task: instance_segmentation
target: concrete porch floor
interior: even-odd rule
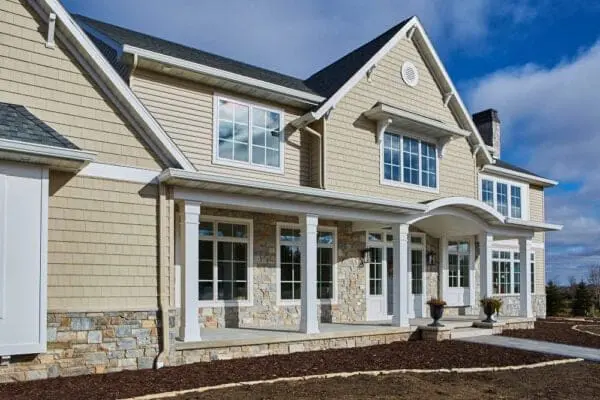
[[[191,342],[176,341],[176,350],[199,349],[221,347],[255,345],[303,341],[307,340],[330,339],[378,335],[386,335],[415,332],[419,326],[427,325],[433,321],[429,318],[414,318],[409,320],[410,328],[393,327],[390,320],[380,321],[370,321],[351,323],[320,323],[320,332],[316,334],[306,334],[299,332],[297,327],[265,328],[252,327],[236,328],[201,328],[201,341]],[[465,328],[471,327],[474,322],[481,319],[473,316],[454,316],[443,318],[440,322],[450,329]],[[498,322],[524,322],[531,319],[516,317],[500,317]]]

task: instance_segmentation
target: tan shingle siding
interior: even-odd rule
[[[239,168],[212,164],[213,146],[213,125],[214,93],[222,92],[199,83],[160,75],[149,71],[137,70],[131,78],[131,86],[136,94],[182,151],[198,169],[204,172],[226,174],[231,176],[277,182],[295,185],[311,185],[310,156],[311,141],[309,135],[296,130],[287,135],[287,143],[285,149],[284,174],[267,173],[241,167]],[[262,104],[284,110],[284,120],[286,125],[303,114],[300,110],[258,100],[258,104]],[[253,101],[238,95],[229,95],[240,100]]]
[[[108,103],[99,90],[74,62],[72,58],[66,55],[60,41],[55,49],[46,48],[43,34],[39,32],[40,26],[21,2],[12,0],[3,0],[0,7],[0,101],[14,103],[26,106],[34,114],[83,149],[99,153],[96,161],[106,163],[153,169],[161,169],[160,165],[130,128]]]
[[[444,158],[440,160],[440,189],[439,194],[424,192],[417,189],[401,188],[380,184],[380,146],[376,143],[375,130],[375,123],[362,117],[362,113],[373,107],[378,102],[383,102],[420,115],[435,119],[456,127],[457,124],[449,109],[443,105],[442,94],[414,45],[410,42],[403,40],[379,62],[369,83],[365,77],[337,104],[327,122],[328,178],[328,188],[333,190],[370,195],[409,201],[424,201],[439,197],[454,196],[477,197],[475,163],[468,142],[464,139],[456,140],[447,145]],[[402,61],[412,61],[420,71],[420,82],[414,89],[402,83],[400,72]]]
[[[71,177],[65,173],[53,172],[50,177],[49,226],[49,279],[48,284],[49,310],[71,310],[76,309],[97,310],[148,309],[157,307],[157,187],[140,184],[81,177]]]
[[[545,207],[544,192],[543,188],[531,185],[529,189],[530,220],[536,222],[545,222]],[[545,291],[545,250],[536,250],[536,293],[543,294]],[[545,243],[545,233],[536,233],[534,236],[533,241],[539,243]]]

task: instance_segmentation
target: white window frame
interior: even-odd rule
[[[515,259],[515,253],[520,253],[519,248],[511,247],[492,247],[492,262],[497,261],[510,261],[510,278],[511,276],[510,293],[494,293],[491,295],[500,297],[505,296],[517,296],[521,294],[514,291],[515,277],[515,271],[514,266],[516,261],[520,263],[520,257]],[[502,252],[509,252],[511,256],[510,259],[495,259],[493,256],[493,251]],[[535,264],[535,251],[530,251],[528,254],[528,262],[527,273],[531,273],[531,265],[532,261]],[[524,273],[524,268],[520,265],[520,273]],[[492,268],[492,285],[493,283],[493,266]],[[522,289],[519,283],[520,291]],[[533,260],[531,260],[532,254],[533,256]],[[531,291],[531,287],[527,289]],[[532,283],[534,276],[532,276]],[[534,283],[531,284],[535,287]]]
[[[480,174],[479,176],[478,195],[478,199],[483,202],[483,196],[482,192],[483,188],[483,181],[488,180],[493,182],[493,206],[494,210],[498,210],[497,203],[497,187],[498,183],[507,185],[507,191],[508,213],[507,218],[525,220],[529,220],[529,185],[524,183],[503,179],[488,175]],[[512,217],[511,186],[520,187],[521,191],[521,218],[516,218]]]
[[[317,243],[317,248],[324,248],[322,247],[332,248],[332,257],[333,263],[332,268],[333,290],[332,299],[316,299],[317,304],[329,304],[333,305],[338,304],[338,240],[337,227],[333,226],[326,226],[318,225],[317,232],[332,232],[334,235],[334,243],[331,245],[325,245]],[[301,225],[292,223],[282,222],[276,222],[276,275],[277,297],[276,305],[281,306],[296,306],[301,304],[301,299],[281,299],[281,252],[280,245],[281,230],[282,228],[295,229],[301,229]]]
[[[419,135],[403,132],[390,128],[388,128],[384,133],[384,137],[380,144],[380,183],[381,185],[398,187],[432,193],[439,193],[440,179],[440,150],[436,142],[430,138]],[[384,147],[385,139],[385,134],[391,134],[400,136],[400,181],[385,179]],[[413,184],[408,182],[404,182],[404,168],[403,164],[404,156],[404,147],[403,145],[405,137],[419,141],[419,184]],[[435,147],[436,154],[436,187],[432,188],[421,185],[422,179],[422,154],[421,145],[422,141]]]
[[[254,290],[253,281],[253,219],[247,219],[200,215],[200,222],[209,222],[213,223],[213,236],[199,236],[199,240],[212,240],[213,244],[213,300],[198,300],[198,307],[202,308],[213,307],[253,306],[253,294]],[[215,285],[218,285],[218,258],[217,243],[220,241],[243,243],[247,243],[247,299],[243,300],[219,300],[215,291]],[[247,238],[242,238],[220,237],[216,235],[218,222],[219,223],[247,225]],[[199,259],[196,266],[199,269]]]
[[[473,238],[469,236],[465,237],[451,237],[447,239],[448,244],[448,248],[446,251],[448,269],[448,273],[447,277],[445,284],[447,289],[467,289],[472,290],[475,284],[474,279],[474,275],[473,270],[475,253],[474,248],[475,242]],[[465,254],[458,251],[458,248],[456,253],[450,251],[449,247],[451,242],[456,242],[459,247],[461,242],[467,242],[469,247],[468,251],[469,261],[467,276],[468,280],[468,286],[460,286],[460,279],[462,275],[460,267],[460,256]],[[459,286],[450,286],[450,269],[449,256],[453,254],[457,255],[459,261],[457,277],[457,282]]]
[[[220,165],[246,169],[250,169],[270,173],[283,175],[285,168],[284,164],[285,158],[285,121],[284,123],[285,114],[284,110],[256,102],[241,99],[215,93],[213,99],[213,158],[212,163],[215,165]],[[248,142],[248,162],[221,158],[219,156],[219,101],[221,100],[232,102],[249,107],[248,132],[249,137]],[[278,168],[252,163],[252,111],[253,107],[259,108],[271,112],[278,113],[280,118],[280,125],[279,129],[280,133],[280,159]]]

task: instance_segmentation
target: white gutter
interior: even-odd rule
[[[192,182],[202,182],[206,183],[244,187],[249,189],[271,191],[294,195],[300,195],[331,200],[335,200],[388,207],[392,207],[418,213],[426,211],[428,206],[422,204],[375,198],[367,196],[349,194],[327,190],[308,187],[304,187],[244,179],[235,178],[227,176],[188,171],[170,168],[163,171],[158,178],[159,182],[164,182],[168,183],[174,180],[186,180]]]
[[[197,63],[159,53],[125,44],[123,47],[123,53],[135,55],[145,59],[199,73],[208,75],[238,83],[263,89],[290,97],[312,105],[320,104],[326,98],[299,90],[289,88],[269,82],[253,78]]]
[[[33,156],[54,158],[81,162],[87,164],[95,159],[96,153],[87,151],[62,148],[51,146],[4,139],[0,139],[0,150],[25,154]]]
[[[546,187],[552,187],[556,186],[560,183],[557,181],[528,174],[500,167],[495,165],[490,164],[482,167],[482,172],[492,172],[501,175],[518,178],[529,183],[537,184]]]

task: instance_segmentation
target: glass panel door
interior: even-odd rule
[[[393,248],[387,246],[386,250],[387,278],[387,315],[393,315]]]

